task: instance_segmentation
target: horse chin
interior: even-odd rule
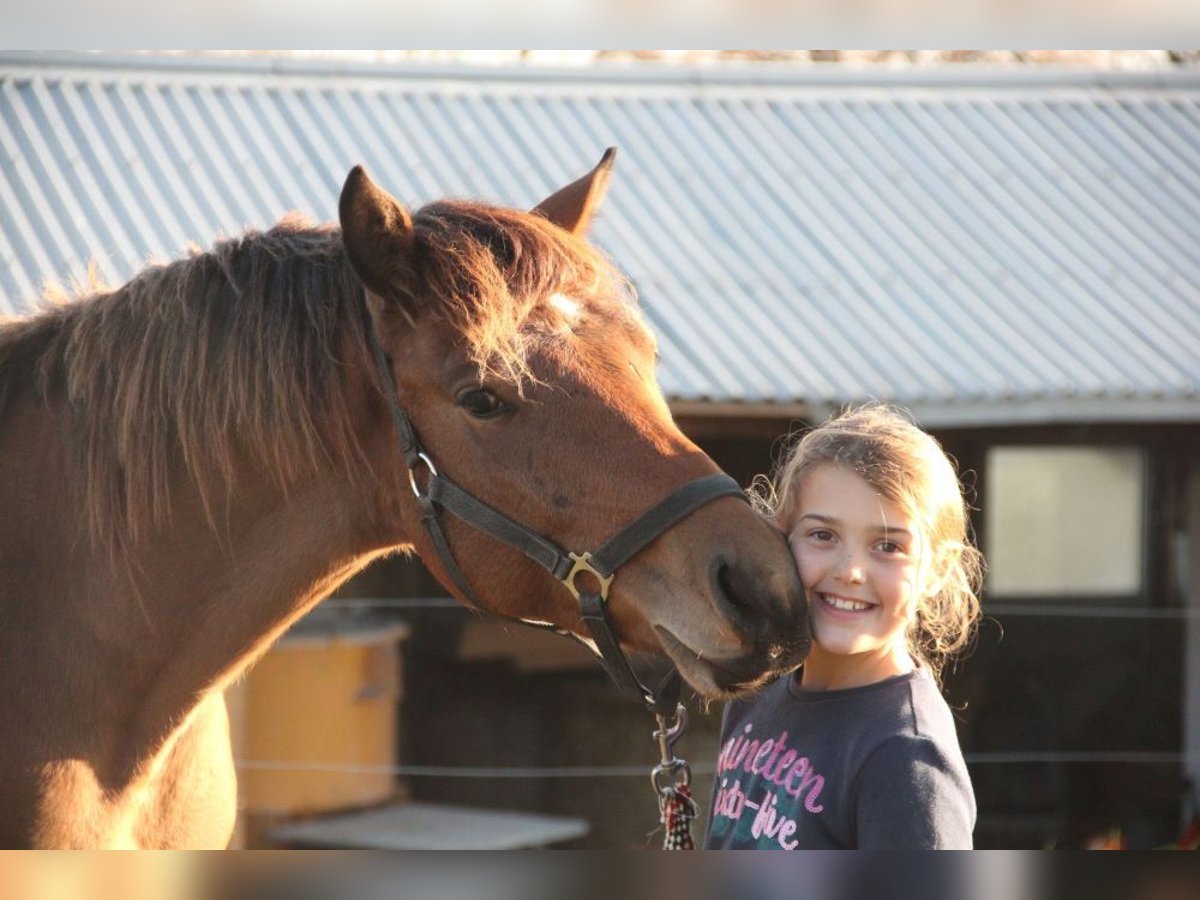
[[[806,647],[782,660],[771,660],[765,654],[752,654],[730,659],[711,658],[685,644],[666,628],[655,624],[654,629],[663,650],[687,682],[705,698],[721,700],[729,699],[755,690],[772,680],[798,667],[806,654]]]

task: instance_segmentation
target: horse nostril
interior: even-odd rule
[[[713,573],[713,585],[716,598],[725,608],[726,612],[740,619],[753,612],[753,603],[749,598],[753,596],[753,592],[744,590],[745,586],[738,584],[737,570],[721,558],[715,561]]]
[[[757,559],[748,564],[729,558],[722,554],[711,559],[709,571],[713,605],[725,620],[725,626],[750,654],[772,668],[801,663],[811,646],[811,635],[802,588],[794,568],[770,568],[758,565]]]

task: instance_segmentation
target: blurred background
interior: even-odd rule
[[[412,206],[450,194],[527,207],[591,167],[607,145],[620,147],[613,186],[591,236],[631,278],[661,344],[660,379],[681,427],[743,485],[771,469],[787,434],[849,403],[883,399],[908,407],[958,461],[975,508],[974,529],[990,565],[980,638],[945,681],[979,802],[978,848],[1153,847],[1196,843],[1200,741],[1200,51],[654,51],[345,52],[341,53],[6,54],[0,58],[0,313],[32,310],[49,281],[69,289],[126,279],[145,265],[298,210],[316,220],[331,219],[345,172],[362,161],[379,182]],[[650,716],[611,687],[589,655],[570,641],[470,613],[450,601],[417,561],[394,557],[371,568],[295,628],[231,694],[242,792],[239,844],[254,847],[644,847],[659,823],[648,771],[657,759]],[[691,702],[693,726],[678,749],[692,764],[702,808],[709,794],[721,709]]]
[[[518,900],[601,899],[648,887],[665,900],[770,900],[781,897],[803,900],[1092,900],[1196,900],[1200,895],[1191,867],[1182,858],[1160,855],[1085,856],[1078,854],[844,854],[815,852],[796,855],[626,856],[618,868],[594,854],[473,854],[456,856],[453,868],[432,854],[336,854],[312,852],[223,854],[141,854],[135,857],[94,854],[7,854],[0,861],[0,890],[30,900],[334,900]]]

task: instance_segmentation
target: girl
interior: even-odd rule
[[[939,690],[941,665],[968,642],[980,610],[977,595],[983,560],[968,540],[966,507],[954,467],[937,442],[894,409],[874,405],[844,413],[805,435],[785,458],[766,506],[788,537],[807,595],[815,643],[804,667],[725,709],[707,848],[970,848],[975,817],[974,797],[949,709]]]

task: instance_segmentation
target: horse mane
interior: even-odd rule
[[[27,318],[0,322],[0,427],[23,395],[61,403],[72,450],[68,480],[82,485],[90,534],[101,545],[128,546],[169,518],[173,482],[184,473],[195,483],[211,525],[217,490],[233,491],[239,467],[251,462],[269,471],[284,489],[304,475],[335,464],[370,473],[342,387],[344,371],[353,366],[376,378],[367,341],[363,288],[345,255],[338,227],[313,225],[291,215],[266,232],[252,231],[168,264],[149,267],[120,288],[44,300],[44,309]],[[528,375],[529,348],[569,334],[570,326],[548,298],[558,292],[577,297],[611,296],[623,283],[597,251],[536,216],[465,201],[443,201],[420,209],[414,218],[419,283],[405,302],[413,318],[427,313],[448,320],[480,367],[516,381]]]

